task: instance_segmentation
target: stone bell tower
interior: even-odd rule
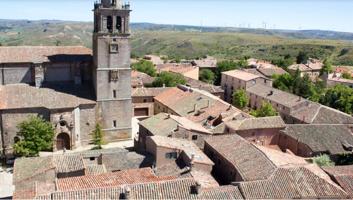
[[[96,93],[97,103],[97,121],[101,124],[102,128],[105,133],[105,138],[106,142],[111,142],[131,138],[131,132],[132,105],[131,94],[131,74],[130,57],[131,51],[129,43],[130,32],[129,28],[130,14],[130,5],[126,4],[124,5],[118,0],[100,0],[100,2],[96,2],[94,6],[94,31],[93,35],[94,77],[94,85]]]

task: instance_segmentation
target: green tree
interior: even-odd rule
[[[345,73],[342,73],[342,78],[347,79],[353,79],[353,78],[351,74],[347,72],[343,72]]]
[[[353,114],[353,89],[348,87],[349,86],[341,85],[335,85],[337,86],[328,89],[325,94],[321,97],[320,102],[320,103],[347,113],[349,114]]]
[[[215,79],[215,75],[211,70],[207,69],[202,69],[200,72],[200,73],[199,77],[201,81],[208,83],[213,84]]]
[[[288,54],[286,55],[282,58],[276,59],[274,59],[271,61],[272,63],[273,64],[283,68],[283,69],[287,69],[287,67],[288,67],[294,63],[294,59]]]
[[[297,64],[306,64],[308,62],[309,58],[308,53],[301,51],[300,51],[296,59]]]
[[[104,134],[99,123],[97,123],[95,128],[93,132],[92,131],[93,140],[93,144],[97,146],[93,149],[102,149],[102,145],[104,144]]]
[[[313,162],[320,166],[321,167],[330,166],[334,166],[335,164],[330,158],[328,155],[324,154],[323,155],[317,156],[313,158]]]
[[[282,75],[275,75],[273,78],[273,87],[277,88],[284,91],[291,92],[292,92],[293,81],[293,77],[289,74],[284,74]]]
[[[333,72],[332,64],[330,60],[329,59],[325,59],[323,63],[324,64],[320,72],[320,75],[323,75],[324,73],[329,74]]]
[[[153,77],[155,77],[157,73],[157,71],[155,67],[152,62],[144,60],[142,60],[138,62],[133,64],[132,67],[132,69],[137,70],[137,71],[145,73]]]
[[[268,103],[269,102],[264,102],[261,107],[261,108],[257,109],[259,110],[254,110],[250,112],[250,114],[256,117],[265,117],[276,116],[278,115],[277,111],[273,108],[272,104]]]
[[[237,90],[237,91],[233,93],[233,105],[237,107],[238,108],[242,109],[246,107],[249,103],[249,97],[247,95],[245,90]]]
[[[54,133],[54,129],[51,123],[46,121],[40,117],[36,117],[32,116],[27,120],[19,124],[18,127],[19,130],[18,135],[21,140],[16,142],[14,146],[15,154],[19,156],[37,156],[40,151],[47,151],[52,150]]]
[[[180,84],[186,84],[186,81],[183,75],[175,73],[169,72],[161,72],[158,77],[153,81],[152,86],[155,87],[162,87],[163,85],[167,87],[174,87]]]

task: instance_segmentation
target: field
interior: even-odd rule
[[[313,32],[309,35],[298,34],[302,32],[289,32],[249,30],[215,29],[205,29],[203,32],[196,28],[189,28],[181,27],[173,28],[161,25],[157,27],[144,24],[132,24],[132,47],[134,56],[142,56],[145,54],[157,54],[166,55],[172,58],[195,58],[207,55],[212,55],[220,59],[238,59],[246,56],[267,59],[276,59],[288,54],[295,57],[299,51],[304,51],[308,52],[310,56],[322,59],[328,57],[332,58],[335,64],[346,65],[353,65],[353,41],[350,34],[346,33],[344,34],[338,33],[333,37],[333,32],[328,33],[324,32]],[[91,48],[92,27],[92,23],[78,22],[48,21],[22,21],[0,20],[0,44],[4,46],[13,45],[83,45]],[[338,40],[339,36],[347,40]],[[319,40],[317,35],[320,35]]]

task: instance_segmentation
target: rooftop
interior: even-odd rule
[[[193,156],[194,160],[194,162],[197,163],[201,163],[205,164],[214,165],[214,164],[198,147],[198,146],[191,141],[183,139],[176,138],[172,138],[161,136],[153,136],[149,138],[158,146],[174,149],[178,149],[183,151],[191,161]]]
[[[261,77],[244,71],[238,70],[234,70],[230,71],[222,72],[222,74],[224,74],[241,80],[246,81],[248,81]]]
[[[194,65],[198,66],[196,67],[205,68],[216,68],[217,66],[217,59],[213,57],[209,56],[206,57],[208,58],[204,58],[199,60],[193,60]]]
[[[341,166],[327,167],[323,167],[323,171],[324,169],[333,179],[333,180],[337,183],[348,193],[350,198],[353,198],[353,165],[349,165],[347,166]]]
[[[152,84],[152,83],[154,80],[155,79],[147,74],[134,70],[132,70],[131,75],[131,83],[132,87],[142,87],[146,85]]]
[[[235,167],[244,181],[250,181],[266,179],[275,171],[276,167],[266,156],[266,155],[253,145],[248,142],[240,136],[234,134],[232,135],[216,136],[208,138],[204,141],[216,151],[221,155],[231,164]]]
[[[353,135],[351,129],[346,125],[335,125],[331,124],[327,125],[319,125],[313,124],[307,125],[303,125],[297,124],[299,125],[287,125],[287,128],[282,132],[285,134],[306,145],[314,152],[320,153],[321,152],[327,152],[330,154],[342,154],[352,152],[344,148],[345,144],[349,145],[353,145]]]
[[[92,50],[88,48],[81,46],[14,46],[12,47],[0,47],[0,63],[32,63],[55,62],[62,62],[69,61],[67,62],[92,61]]]
[[[165,64],[160,64],[156,66],[157,70],[158,73],[165,72],[165,71],[170,72],[178,73],[183,74],[194,70],[198,68],[190,64],[186,64],[172,63],[167,63]]]
[[[171,88],[162,88],[164,87],[156,88],[148,88],[142,87],[144,88],[133,88],[132,91],[132,97],[153,97],[157,96],[161,93]]]
[[[206,83],[199,80],[196,80],[188,77],[184,77],[186,81],[186,85],[192,88],[194,88],[206,91],[212,94],[215,93],[222,93],[225,91],[219,86],[214,86],[216,85]]]
[[[225,122],[226,126],[232,129],[233,130],[244,130],[263,129],[281,128],[285,128],[286,126],[284,122],[280,116],[277,116],[273,117],[253,118],[246,118],[242,120],[233,120]]]
[[[38,88],[34,87],[24,84],[13,84],[11,85],[0,86],[0,96],[2,100],[0,104],[0,110],[6,109],[31,108],[43,107],[49,109],[74,108],[83,105],[91,104],[92,105],[97,103],[92,100],[78,97],[73,95],[60,92],[52,89],[44,88]]]
[[[290,108],[295,106],[304,102],[308,102],[307,100],[296,95],[286,92],[279,90],[269,86],[266,86],[261,84],[257,84],[247,89],[247,92],[251,93],[264,98],[266,100],[271,101]]]

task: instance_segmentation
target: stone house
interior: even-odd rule
[[[156,65],[157,73],[166,72],[171,72],[180,74],[186,77],[188,77],[197,80],[199,79],[199,68],[191,65],[192,64],[187,64],[171,63],[168,63],[164,64]]]
[[[134,70],[131,73],[131,87],[134,88],[139,88],[144,87],[151,86],[153,81],[155,79],[147,74]]]
[[[225,134],[237,134],[244,138],[248,141],[258,145],[267,146],[276,146],[278,143],[280,131],[285,129],[286,125],[280,116],[273,117],[253,118],[248,118],[241,120],[232,120],[225,122],[226,129]]]
[[[346,79],[341,77],[342,75],[338,73],[334,73],[332,74],[326,75],[328,76],[324,78],[324,82],[325,81],[327,87],[334,87],[334,86],[339,84],[349,86],[347,87],[353,88],[353,80],[349,79]]]
[[[143,149],[146,149],[146,138],[150,136],[156,136],[154,135],[160,136],[185,139],[194,142],[198,147],[202,149],[204,144],[204,139],[212,135],[212,132],[208,130],[202,126],[191,121],[184,117],[181,117],[164,113],[160,113],[140,122],[139,125],[138,143],[137,146]]]
[[[155,167],[157,168],[166,165],[174,164],[176,163],[180,166],[187,166],[193,170],[204,171],[202,172],[210,173],[214,164],[193,142],[184,139],[172,138],[161,136],[150,136],[152,137],[147,137],[146,142],[146,151],[153,155],[155,159]]]
[[[272,86],[272,82],[271,80],[254,74],[248,73],[244,71],[238,70],[231,70],[233,71],[222,72],[221,86],[224,91],[224,98],[228,103],[232,103],[232,96],[234,92],[241,89],[246,90],[250,87],[256,84],[261,84],[269,86]]]
[[[194,67],[195,66],[199,67],[199,69],[208,69],[214,72],[215,70],[216,72],[217,66],[217,59],[211,56],[207,56],[206,58],[198,59],[192,61],[191,63]]]
[[[320,72],[324,64],[320,61],[316,59],[312,59],[311,57],[306,64],[295,64],[288,67],[288,71],[292,74],[295,74],[298,69],[302,78],[303,77],[306,73],[312,80],[316,80],[320,75]]]
[[[141,87],[143,88],[136,88],[132,89],[132,97],[133,109],[134,117],[149,117],[153,115],[154,115],[154,97],[165,91],[169,89],[170,88],[147,88]]]
[[[224,99],[224,90],[219,86],[215,86],[215,85],[203,82],[202,81],[187,77],[184,77],[186,81],[186,86],[200,90],[206,91],[215,96],[221,98],[219,99]]]
[[[286,129],[280,134],[278,146],[283,150],[289,149],[290,151],[299,156],[306,157],[312,157],[317,156],[322,154],[326,154],[330,155],[334,160],[340,155],[353,153],[353,125],[322,125],[318,124],[304,125],[297,125],[288,125]]]

